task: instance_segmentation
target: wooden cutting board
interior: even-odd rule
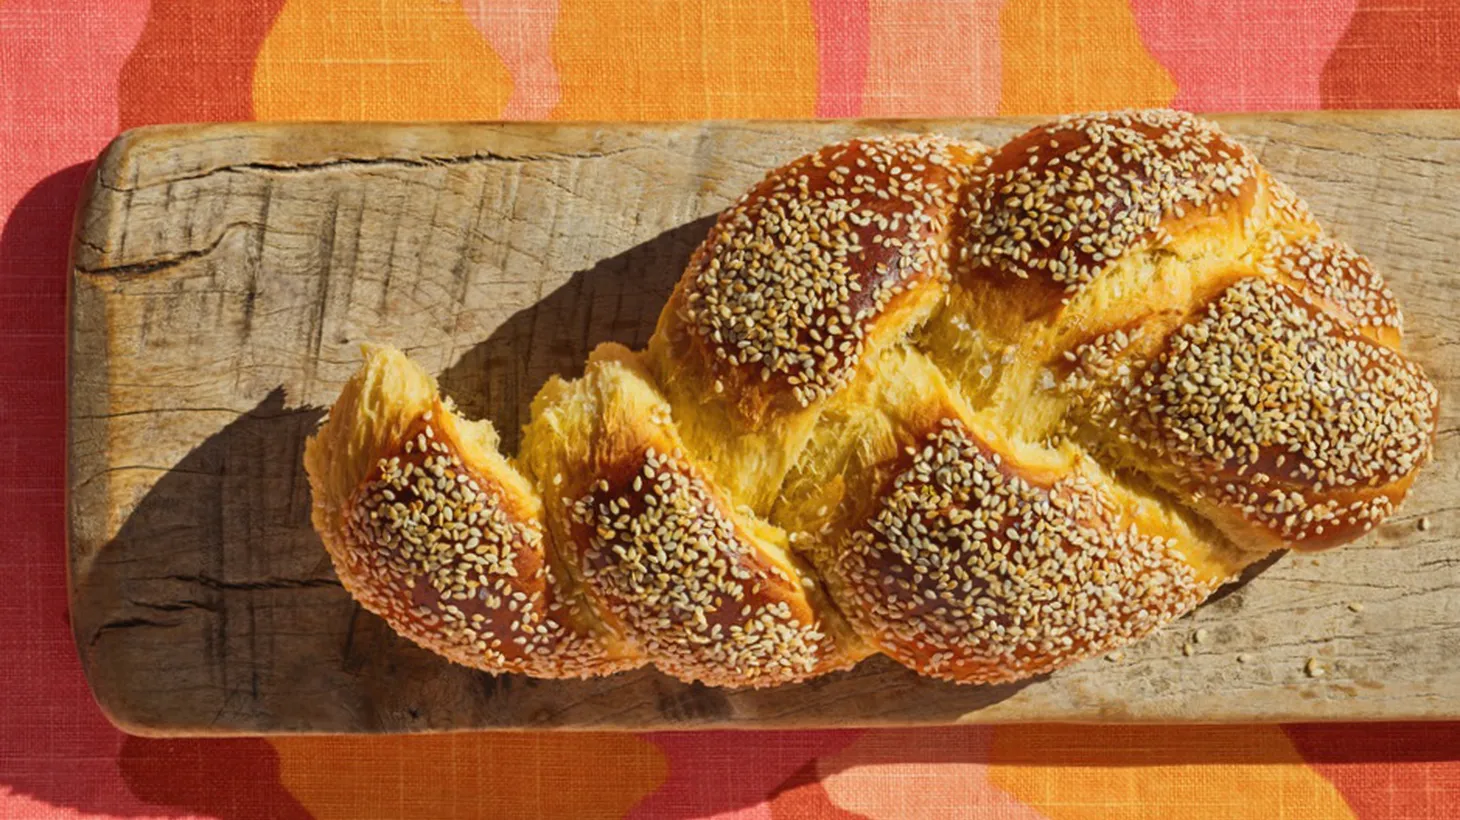
[[[338,584],[308,520],[310,497],[300,464],[302,444],[357,363],[359,341],[393,342],[432,370],[467,412],[493,419],[512,452],[531,397],[551,373],[578,374],[589,348],[607,339],[642,346],[671,287],[716,213],[770,168],[823,143],[859,134],[931,130],[997,144],[1028,124],[1009,120],[638,125],[235,125],[156,127],[123,134],[101,157],[79,211],[75,238],[70,351],[70,584],[75,637],[96,698],[114,722],[131,732],[165,735],[279,732],[381,732],[506,727],[654,728],[835,726],[973,721],[1261,721],[1460,718],[1460,278],[1460,114],[1354,113],[1219,118],[1339,234],[1370,255],[1392,283],[1407,313],[1407,347],[1440,384],[1444,411],[1435,463],[1425,470],[1403,512],[1361,543],[1323,556],[1283,556],[1117,660],[1095,660],[1021,686],[961,687],[921,679],[881,658],[808,684],[758,692],[711,691],[645,670],[587,682],[549,682],[474,673],[414,647],[355,605]],[[1310,657],[1328,669],[1320,678],[1304,674]]]

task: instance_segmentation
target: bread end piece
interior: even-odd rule
[[[306,443],[304,462],[314,497],[313,518],[343,585],[365,608],[384,618],[397,633],[458,663],[491,672],[515,672],[541,677],[587,677],[640,665],[636,655],[597,622],[555,572],[542,522],[542,504],[533,486],[495,450],[497,438],[489,423],[463,421],[439,394],[434,379],[397,349],[366,345],[362,367],[350,378],[321,430]]]

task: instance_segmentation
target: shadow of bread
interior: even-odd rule
[[[325,414],[319,407],[290,408],[281,387],[204,441],[155,482],[96,560],[127,566],[125,586],[83,582],[73,593],[78,619],[73,626],[99,701],[114,723],[141,734],[151,725],[329,731],[413,731],[464,726],[553,725],[632,727],[638,724],[719,725],[746,719],[773,720],[785,726],[816,723],[817,710],[828,701],[864,702],[863,712],[886,722],[901,714],[946,721],[1002,700],[1025,686],[962,687],[959,698],[940,697],[947,714],[930,716],[922,699],[897,695],[953,685],[924,680],[884,658],[872,658],[853,670],[781,689],[730,691],[677,681],[648,668],[592,680],[560,681],[482,673],[450,663],[394,634],[381,619],[361,609],[340,586],[309,519],[310,499],[301,461],[302,447]],[[499,427],[506,452],[514,452],[533,394],[553,374],[580,375],[589,349],[606,340],[641,348],[691,253],[713,224],[713,215],[689,223],[578,273],[530,307],[517,313],[440,375],[440,382],[469,416],[489,418]],[[156,682],[141,670],[181,656],[197,657],[197,665],[174,669],[166,715],[146,711],[160,699],[125,689],[129,682]],[[123,573],[93,571],[87,579],[112,579]],[[521,397],[505,407],[502,396]]]
[[[695,248],[704,240],[718,215],[710,215],[666,231],[650,240],[571,275],[568,281],[529,307],[512,315],[483,341],[474,346],[437,377],[443,392],[453,398],[465,417],[490,419],[500,436],[502,453],[516,453],[523,426],[528,422],[531,399],[554,374],[568,379],[581,376],[590,351],[602,342],[616,342],[636,350],[645,346],[654,331],[656,320]]]
[[[681,683],[648,668],[588,681],[557,681],[490,675],[451,664],[396,635],[377,617],[363,611],[338,584],[309,518],[310,500],[301,462],[302,446],[325,412],[318,408],[289,408],[282,388],[211,436],[156,482],[97,560],[130,564],[123,588],[83,583],[73,594],[80,617],[74,627],[101,703],[113,720],[137,732],[152,724],[322,731],[407,731],[443,728],[537,725],[632,727],[649,723],[710,726],[750,720],[785,726],[814,725],[831,701],[845,714],[864,714],[877,722],[951,722],[1006,699],[1042,677],[1012,685],[963,687],[921,678],[883,657],[868,659],[853,670],[778,689],[731,691]],[[516,452],[533,395],[552,376],[577,377],[593,347],[609,341],[643,348],[672,289],[716,218],[713,214],[685,224],[571,275],[566,282],[514,314],[438,376],[465,416],[492,420],[506,453]],[[176,690],[163,716],[134,707],[159,701],[121,687],[154,677],[128,672],[179,657],[178,642],[196,643],[197,666],[175,670]],[[1269,559],[1211,598],[1219,602],[1273,563]],[[88,578],[118,578],[119,572],[92,572]]]

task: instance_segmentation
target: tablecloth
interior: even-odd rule
[[[154,122],[255,119],[622,119],[1023,114],[1138,105],[1173,105],[1201,111],[1460,106],[1460,6],[1440,0],[1190,0],[972,0],[231,0],[0,0],[0,641],[0,817],[652,817],[1349,818],[1460,818],[1460,724],[1188,727],[968,727],[910,730],[653,734],[489,733],[443,736],[164,740],[128,738],[109,726],[89,697],[68,631],[63,563],[64,401],[64,294],[69,221],[87,163],[117,130]]]

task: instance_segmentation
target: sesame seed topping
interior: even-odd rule
[[[518,515],[499,485],[467,468],[455,448],[424,415],[411,426],[398,454],[382,456],[349,504],[345,536],[359,546],[348,553],[352,562],[341,575],[358,599],[408,637],[463,664],[550,676],[601,674],[639,664],[610,657],[595,636],[573,627],[552,569],[544,560],[544,533],[538,521]]]
[[[765,389],[791,394],[797,407],[811,405],[844,385],[863,355],[869,329],[896,299],[920,282],[947,279],[946,234],[958,187],[960,166],[970,164],[970,150],[939,136],[862,139],[831,145],[775,171],[722,216],[691,265],[681,316],[713,352],[718,394],[733,377],[750,386],[773,383]]]
[[[601,479],[571,507],[571,519],[581,528],[587,548],[580,563],[586,580],[608,611],[618,617],[656,666],[683,679],[728,686],[767,686],[801,679],[848,664],[815,616],[798,603],[804,591],[788,575],[755,552],[694,470],[679,456],[647,449],[638,470],[617,485]]]
[[[1286,541],[1325,543],[1362,534],[1394,511],[1394,499],[1381,489],[1418,468],[1430,456],[1437,392],[1416,365],[1315,308],[1283,284],[1250,276],[1231,285],[1166,340],[1164,351],[1142,370],[1106,351],[1120,347],[1101,341],[1079,356],[1094,363],[1075,380],[1081,389],[1116,374],[1112,388],[1098,390],[1086,408],[1102,419],[1112,436],[1166,463],[1182,487],[1240,511],[1247,520],[1264,525]],[[1334,497],[1324,489],[1362,490]]]
[[[975,271],[997,270],[1022,278],[1047,280],[1062,288],[1066,299],[1094,279],[1108,264],[1139,243],[1157,236],[1163,221],[1199,209],[1215,210],[1231,205],[1254,178],[1257,165],[1246,151],[1226,139],[1214,125],[1184,113],[1164,109],[1065,117],[1015,138],[997,151],[960,211],[968,225],[958,261]]]
[[[1290,290],[1262,280],[1245,278],[1226,290],[1200,318],[1173,334],[1168,352],[1137,381],[1129,400],[1160,428],[1166,449],[1246,473],[1256,472],[1326,486],[1356,486],[1386,483],[1411,472],[1428,456],[1436,392],[1415,366],[1388,349],[1372,343],[1301,302]],[[1274,463],[1278,451],[1288,456],[1281,468]]]
[[[919,444],[880,499],[869,521],[848,536],[830,570],[851,597],[842,610],[880,638],[883,649],[924,674],[959,680],[1000,681],[1036,674],[1126,643],[1189,610],[1210,592],[1168,540],[1146,536],[1125,523],[1112,501],[1076,474],[1046,487],[1031,483],[954,419],[945,419]]]
[[[1340,313],[1338,317],[1368,327],[1400,328],[1402,321],[1401,311],[1390,289],[1368,260],[1343,243],[1321,234],[1278,245],[1257,267],[1264,274],[1282,276],[1296,289],[1326,303]]]

